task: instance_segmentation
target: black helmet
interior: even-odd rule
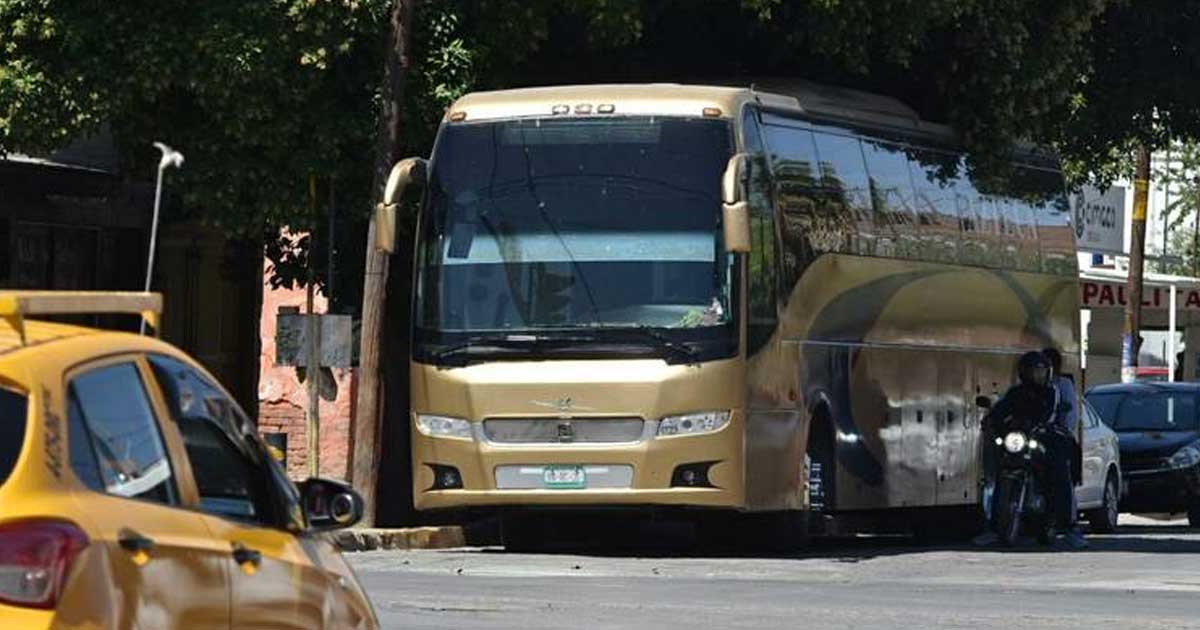
[[[1052,367],[1049,360],[1043,352],[1031,351],[1022,355],[1018,362],[1018,376],[1021,383],[1025,385],[1048,386]]]

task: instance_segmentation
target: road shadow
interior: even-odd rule
[[[1179,525],[1122,525],[1115,533],[1088,536],[1089,548],[1072,549],[1061,539],[1048,545],[1040,545],[1032,538],[1023,538],[1014,546],[995,545],[983,547],[973,545],[970,540],[960,536],[932,541],[921,541],[905,535],[869,535],[826,537],[814,537],[802,548],[783,550],[753,543],[762,541],[744,541],[741,545],[701,546],[681,527],[644,527],[627,540],[590,538],[580,541],[557,541],[534,550],[508,551],[497,541],[474,551],[487,554],[530,553],[607,558],[636,558],[771,559],[818,559],[842,563],[856,563],[870,561],[878,558],[955,551],[1008,554],[1084,553],[1183,554],[1200,554],[1200,531]]]

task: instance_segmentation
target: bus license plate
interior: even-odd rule
[[[543,478],[544,486],[548,489],[582,489],[586,487],[586,475],[583,466],[546,466],[543,471]]]

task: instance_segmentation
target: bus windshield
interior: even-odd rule
[[[445,126],[435,147],[428,201],[422,220],[418,259],[416,325],[420,333],[548,333],[552,331],[652,328],[656,334],[728,327],[733,309],[729,288],[733,257],[724,252],[721,240],[720,177],[732,150],[730,124],[726,120],[646,117],[520,119]]]

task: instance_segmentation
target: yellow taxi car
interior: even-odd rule
[[[236,403],[203,368],[179,350],[152,337],[30,320],[25,317],[54,313],[136,313],[156,328],[162,301],[158,294],[0,292],[0,628],[179,629],[279,628],[378,628],[376,617],[355,575],[323,531],[353,524],[362,515],[362,500],[346,484],[317,478],[293,486]]]

